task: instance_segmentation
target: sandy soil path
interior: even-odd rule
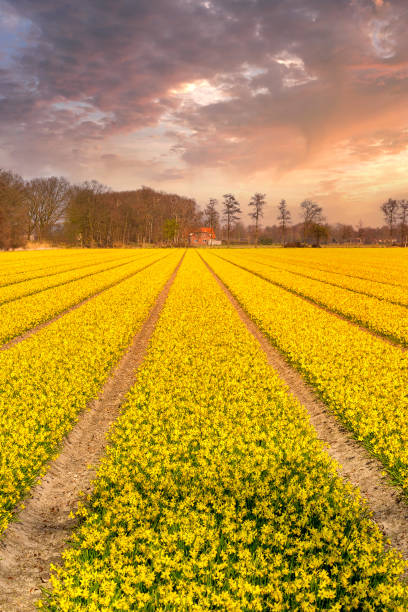
[[[42,482],[33,488],[24,510],[20,512],[17,522],[10,524],[0,543],[0,612],[25,612],[34,610],[34,603],[41,594],[41,587],[48,588],[50,564],[59,562],[63,548],[75,525],[75,520],[69,518],[71,511],[76,511],[81,492],[90,493],[91,482],[95,475],[97,464],[106,446],[106,433],[119,414],[122,401],[134,382],[136,371],[143,360],[151,336],[183,258],[182,258],[161,292],[142,328],[104,386],[98,398],[90,404],[90,409],[82,413],[78,422],[65,440],[59,455],[51,464]]]
[[[249,330],[258,341],[266,355],[269,363],[287,385],[292,394],[300,401],[307,411],[319,439],[327,445],[326,449],[330,456],[340,464],[340,475],[359,488],[373,514],[373,518],[394,547],[401,551],[404,557],[408,559],[408,505],[401,492],[395,487],[389,484],[387,478],[381,475],[385,467],[369,454],[351,435],[321,401],[298,373],[287,363],[282,355],[272,345],[243,309],[236,299],[208,264],[204,262],[219,284]]]

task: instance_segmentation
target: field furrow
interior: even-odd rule
[[[16,505],[27,493],[35,480],[46,471],[45,463],[57,453],[59,443],[75,422],[78,414],[99,391],[111,370],[143,323],[158,294],[173,271],[181,256],[181,252],[173,252],[159,260],[151,267],[123,281],[47,327],[24,342],[0,354],[0,531],[4,530],[11,519]]]
[[[302,408],[267,363],[265,356],[208,270],[194,253],[188,253],[172,288],[152,339],[151,345],[123,411],[111,434],[110,446],[100,468],[93,495],[80,511],[81,523],[70,548],[64,554],[64,565],[53,579],[54,591],[42,605],[49,610],[176,610],[403,609],[408,604],[406,587],[397,580],[405,566],[397,553],[387,549],[358,494],[337,476],[335,465],[322,448]],[[222,261],[218,266],[235,267]]]
[[[18,300],[0,306],[0,345],[49,320],[93,295],[118,283],[130,277],[146,266],[167,255],[164,251],[156,251],[141,258],[114,269],[109,269],[67,284],[48,289],[36,294],[23,297]]]
[[[258,261],[254,261],[245,256],[233,254],[220,255],[223,259],[232,263],[302,297],[306,298],[323,307],[350,320],[359,324],[376,333],[404,346],[408,346],[408,309],[370,296],[358,294],[340,287],[336,287],[283,270],[278,270]]]
[[[325,403],[369,450],[381,460],[395,480],[408,493],[408,400],[407,391],[408,369],[408,353],[391,345],[311,304],[289,292],[207,252],[202,255],[252,318],[288,360],[317,391]]]

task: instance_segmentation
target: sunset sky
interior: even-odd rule
[[[227,192],[234,192],[246,214],[249,197],[256,191],[266,192],[269,205],[264,222],[275,223],[277,201],[286,197],[295,222],[300,201],[310,197],[322,205],[330,222],[381,224],[379,206],[387,197],[408,198],[408,0],[114,0],[16,0],[0,3],[0,167],[13,169],[26,177],[55,174],[74,180],[96,179],[116,189],[138,188],[142,184],[196,198],[200,205]]]

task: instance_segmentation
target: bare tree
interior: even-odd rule
[[[75,187],[71,191],[71,196],[67,208],[66,215],[66,219],[73,231],[76,239],[82,247],[88,247],[107,246],[104,242],[103,238],[109,218],[106,195],[110,193],[109,189],[105,186],[96,181],[89,181]]]
[[[266,194],[256,193],[252,197],[248,205],[253,208],[253,211],[248,214],[255,222],[255,248],[258,244],[259,220],[263,217],[263,209],[266,204]]]
[[[356,233],[352,225],[341,223],[337,223],[330,228],[330,232],[333,237],[335,242],[340,243],[349,243],[356,237]]]
[[[304,243],[310,233],[312,228],[314,224],[320,224],[324,222],[324,218],[322,212],[322,207],[315,203],[309,200],[304,200],[300,205],[302,210],[303,224],[303,237]]]
[[[245,242],[244,243],[248,241],[248,228],[242,223],[243,222],[237,221],[231,229],[231,239],[235,242],[241,243]]]
[[[360,219],[359,222],[357,229],[357,234],[360,244],[362,243],[365,237],[365,232],[364,225],[362,219]]]
[[[204,210],[204,214],[209,227],[210,227],[214,232],[218,224],[219,218],[219,213],[216,209],[218,201],[212,197]]]
[[[69,196],[70,186],[67,180],[62,177],[51,177],[47,178],[37,178],[33,179],[26,184],[28,201],[29,221],[28,233],[29,239],[34,231],[39,241],[43,239],[47,230],[60,219],[64,211]]]
[[[23,179],[18,175],[10,171],[0,170],[0,248],[7,249],[19,247],[24,245],[26,241],[26,228],[28,220],[27,197]]]
[[[329,230],[327,226],[322,224],[323,223],[312,223],[311,228],[311,233],[314,238],[314,242],[313,246],[315,246],[319,247],[321,239],[327,239],[329,236]]]
[[[408,222],[408,200],[399,200],[399,219],[400,223],[401,241],[401,245],[405,247],[407,246],[408,232],[407,222]]]
[[[388,201],[382,204],[381,207],[386,222],[389,227],[390,239],[392,244],[393,238],[393,229],[396,222],[399,207],[399,203],[395,200],[389,198]]]
[[[282,244],[285,245],[286,240],[286,233],[287,227],[291,221],[291,214],[289,210],[287,205],[286,200],[282,199],[278,206],[278,214],[277,218],[280,227],[282,239]]]
[[[233,194],[224,194],[223,209],[223,217],[226,222],[227,234],[227,245],[230,246],[230,237],[231,229],[233,225],[240,217],[241,210],[239,203],[236,199]]]

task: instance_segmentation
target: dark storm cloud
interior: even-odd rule
[[[103,149],[107,138],[157,124],[164,117],[174,125],[173,151],[177,151],[187,165],[224,167],[249,172],[270,168],[282,171],[304,164],[341,139],[357,139],[353,147],[370,148],[369,141],[379,131],[395,133],[404,113],[408,88],[407,10],[405,0],[125,0],[108,1],[16,0],[2,6],[11,23],[26,23],[24,44],[16,44],[11,61],[0,71],[0,138],[9,158],[38,172],[51,165],[71,169],[113,152]],[[220,94],[216,102],[187,99],[174,93],[183,83],[204,81]],[[163,170],[160,176],[182,176],[178,170]],[[406,139],[393,138],[402,147]]]

